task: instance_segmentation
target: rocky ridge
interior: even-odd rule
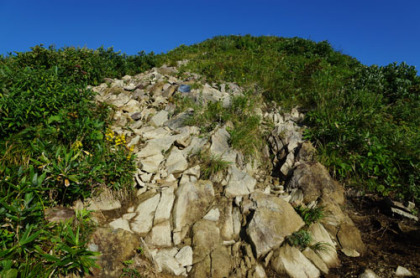
[[[206,84],[199,75],[189,73],[177,78],[177,68],[164,66],[135,76],[126,76],[119,80],[110,80],[92,89],[98,93],[96,100],[113,105],[115,109],[113,131],[126,137],[128,144],[137,155],[138,170],[133,180],[137,191],[135,200],[127,206],[111,196],[103,195],[89,201],[88,206],[104,214],[110,210],[116,212],[111,219],[106,219],[92,238],[90,249],[104,253],[99,261],[103,268],[96,275],[100,277],[118,277],[122,267],[108,262],[128,260],[133,257],[137,246],[141,246],[150,264],[150,272],[147,277],[160,277],[161,273],[176,276],[201,277],[266,277],[275,274],[287,277],[320,277],[341,264],[337,252],[341,252],[348,256],[362,256],[366,251],[359,232],[352,221],[342,209],[345,201],[343,187],[331,178],[324,166],[314,160],[314,150],[311,144],[303,140],[301,122],[305,116],[296,109],[287,114],[277,107],[263,107],[256,109],[255,114],[260,115],[263,122],[272,123],[267,145],[260,156],[247,161],[241,153],[230,146],[228,124],[217,127],[208,134],[203,134],[199,127],[185,125],[184,121],[193,113],[191,109],[177,114],[173,99],[177,94],[202,103],[221,101],[223,107],[229,107],[233,96],[242,94],[243,89],[233,83],[217,84]],[[229,163],[226,171],[213,175],[208,179],[203,179],[200,162],[195,158],[199,152],[207,152]],[[323,207],[324,216],[320,221],[307,225],[295,209],[298,205],[304,208]],[[301,229],[307,230],[311,236],[310,246],[323,246],[323,248],[301,248],[291,245],[288,238]],[[180,85],[192,85],[197,83],[202,85],[194,89],[180,90]],[[136,261],[138,267],[144,266],[146,262]]]

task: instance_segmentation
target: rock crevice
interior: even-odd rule
[[[262,163],[258,158],[248,164],[243,164],[243,155],[229,145],[229,134],[223,126],[216,127],[210,134],[202,134],[199,127],[184,125],[185,121],[193,111],[186,111],[176,115],[172,97],[179,93],[197,102],[208,103],[220,100],[225,108],[231,105],[232,97],[242,94],[242,89],[234,83],[218,85],[206,83],[188,92],[176,91],[180,86],[200,81],[200,76],[192,74],[186,79],[176,78],[176,68],[164,67],[134,76],[126,76],[121,80],[112,80],[110,85],[104,84],[91,88],[98,93],[96,100],[114,105],[116,110],[113,131],[118,134],[124,134],[138,159],[138,172],[133,179],[138,198],[132,207],[105,225],[112,230],[122,230],[132,236],[140,238],[144,249],[154,264],[156,271],[178,276],[201,277],[265,277],[268,270],[292,277],[320,277],[321,273],[328,273],[328,269],[340,265],[336,251],[341,248],[363,256],[364,246],[357,229],[341,207],[344,203],[344,191],[340,184],[333,180],[322,165],[314,161],[314,150],[311,144],[303,140],[301,122],[305,116],[296,109],[284,114],[280,108],[270,108],[271,112],[263,113],[263,121],[274,124],[264,151],[273,158]],[[200,174],[200,165],[195,156],[199,151],[205,151],[230,163],[227,170],[204,181]],[[288,238],[302,229],[311,234],[311,246],[321,243],[328,247],[321,252],[292,246]],[[319,222],[308,225],[294,209],[298,206],[308,208],[319,206],[324,208],[325,217]],[[100,210],[103,206],[97,201],[96,208]]]

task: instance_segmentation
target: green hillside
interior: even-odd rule
[[[306,133],[306,138],[314,142],[317,147],[320,161],[330,168],[331,173],[346,184],[356,186],[362,190],[373,191],[383,194],[419,201],[420,195],[419,183],[420,179],[420,79],[414,67],[403,64],[391,64],[385,67],[365,66],[353,58],[335,51],[328,42],[315,42],[298,38],[235,36],[217,37],[192,46],[181,46],[171,51],[163,57],[168,64],[187,58],[191,62],[182,69],[203,74],[210,81],[233,81],[245,86],[257,84],[267,101],[274,101],[287,108],[297,106],[306,113],[306,124],[309,128]]]
[[[85,273],[94,263],[92,256],[96,254],[87,250],[85,244],[91,228],[88,211],[82,211],[72,222],[61,224],[47,224],[43,214],[46,207],[71,205],[75,200],[89,197],[102,186],[109,186],[112,190],[129,192],[135,167],[133,154],[122,142],[124,138],[110,138],[108,128],[111,123],[112,107],[94,104],[94,94],[87,86],[102,83],[105,78],[120,78],[127,74],[132,75],[164,64],[175,65],[178,60],[190,60],[179,70],[200,73],[210,82],[232,81],[261,93],[269,106],[274,102],[287,109],[297,106],[305,115],[306,139],[311,140],[317,148],[319,159],[337,179],[364,192],[373,192],[399,199],[420,202],[420,79],[414,67],[403,64],[391,64],[385,67],[365,66],[355,59],[334,50],[328,42],[315,42],[298,38],[230,36],[214,38],[192,46],[181,46],[165,54],[141,53],[129,56],[110,49],[60,48],[37,46],[28,51],[0,58],[0,221],[2,228],[0,235],[0,277],[39,277],[40,273],[48,275],[76,272]]]
[[[134,56],[129,56],[102,48],[95,50],[69,48],[57,49],[38,46],[27,52],[0,58],[0,221],[2,228],[0,235],[0,277],[34,277],[48,277],[60,274],[64,275],[71,272],[87,273],[94,262],[92,256],[96,254],[87,250],[85,244],[92,226],[89,217],[89,213],[84,210],[70,223],[51,224],[44,219],[44,212],[46,208],[58,205],[71,205],[73,201],[91,196],[101,186],[107,186],[116,191],[128,191],[132,183],[132,176],[135,169],[134,157],[120,140],[106,140],[105,136],[112,111],[110,107],[96,105],[93,101],[94,93],[85,86],[99,84],[106,77],[120,77],[126,74],[132,74],[149,69],[156,64],[156,56],[142,52]]]

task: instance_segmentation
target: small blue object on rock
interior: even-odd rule
[[[180,85],[178,91],[184,93],[189,93],[191,90],[191,86],[189,85]]]

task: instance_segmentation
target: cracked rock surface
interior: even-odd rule
[[[191,277],[249,277],[262,278],[273,272],[290,277],[317,277],[340,265],[336,250],[343,248],[363,255],[364,247],[356,228],[348,216],[341,210],[344,200],[343,190],[340,184],[333,180],[322,165],[313,161],[313,147],[302,139],[302,128],[299,124],[305,116],[296,109],[284,114],[280,108],[266,109],[261,107],[262,121],[272,123],[274,127],[267,139],[266,153],[271,158],[263,161],[255,156],[250,163],[245,163],[241,152],[230,147],[229,134],[224,126],[218,126],[208,134],[202,134],[199,126],[186,126],[184,122],[193,111],[186,111],[176,114],[171,98],[179,93],[197,102],[207,103],[221,100],[223,107],[229,107],[233,96],[240,95],[243,90],[235,84],[231,83],[218,86],[206,83],[188,93],[179,92],[178,87],[191,81],[200,82],[200,76],[191,74],[183,79],[176,77],[177,68],[163,67],[134,76],[126,76],[121,80],[113,80],[109,85],[104,84],[91,88],[98,94],[95,100],[115,105],[113,132],[126,135],[128,145],[133,147],[136,154],[138,169],[133,181],[137,196],[131,205],[118,204],[116,200],[92,200],[92,208],[99,211],[111,208],[116,212],[113,217],[101,225],[111,234],[115,232],[127,234],[128,243],[116,236],[114,241],[109,243],[123,249],[134,249],[133,245],[141,245],[156,277],[186,276]],[[228,169],[206,180],[201,177],[201,164],[193,157],[201,151],[207,151],[229,162]],[[287,238],[302,228],[312,233],[311,245],[326,244],[326,251],[316,252],[309,248],[304,250],[290,244]],[[325,219],[308,226],[294,208],[315,206],[322,205],[325,209]],[[99,260],[99,265],[104,265],[113,252],[101,249],[104,254]],[[133,254],[133,250],[125,250],[126,258]]]

